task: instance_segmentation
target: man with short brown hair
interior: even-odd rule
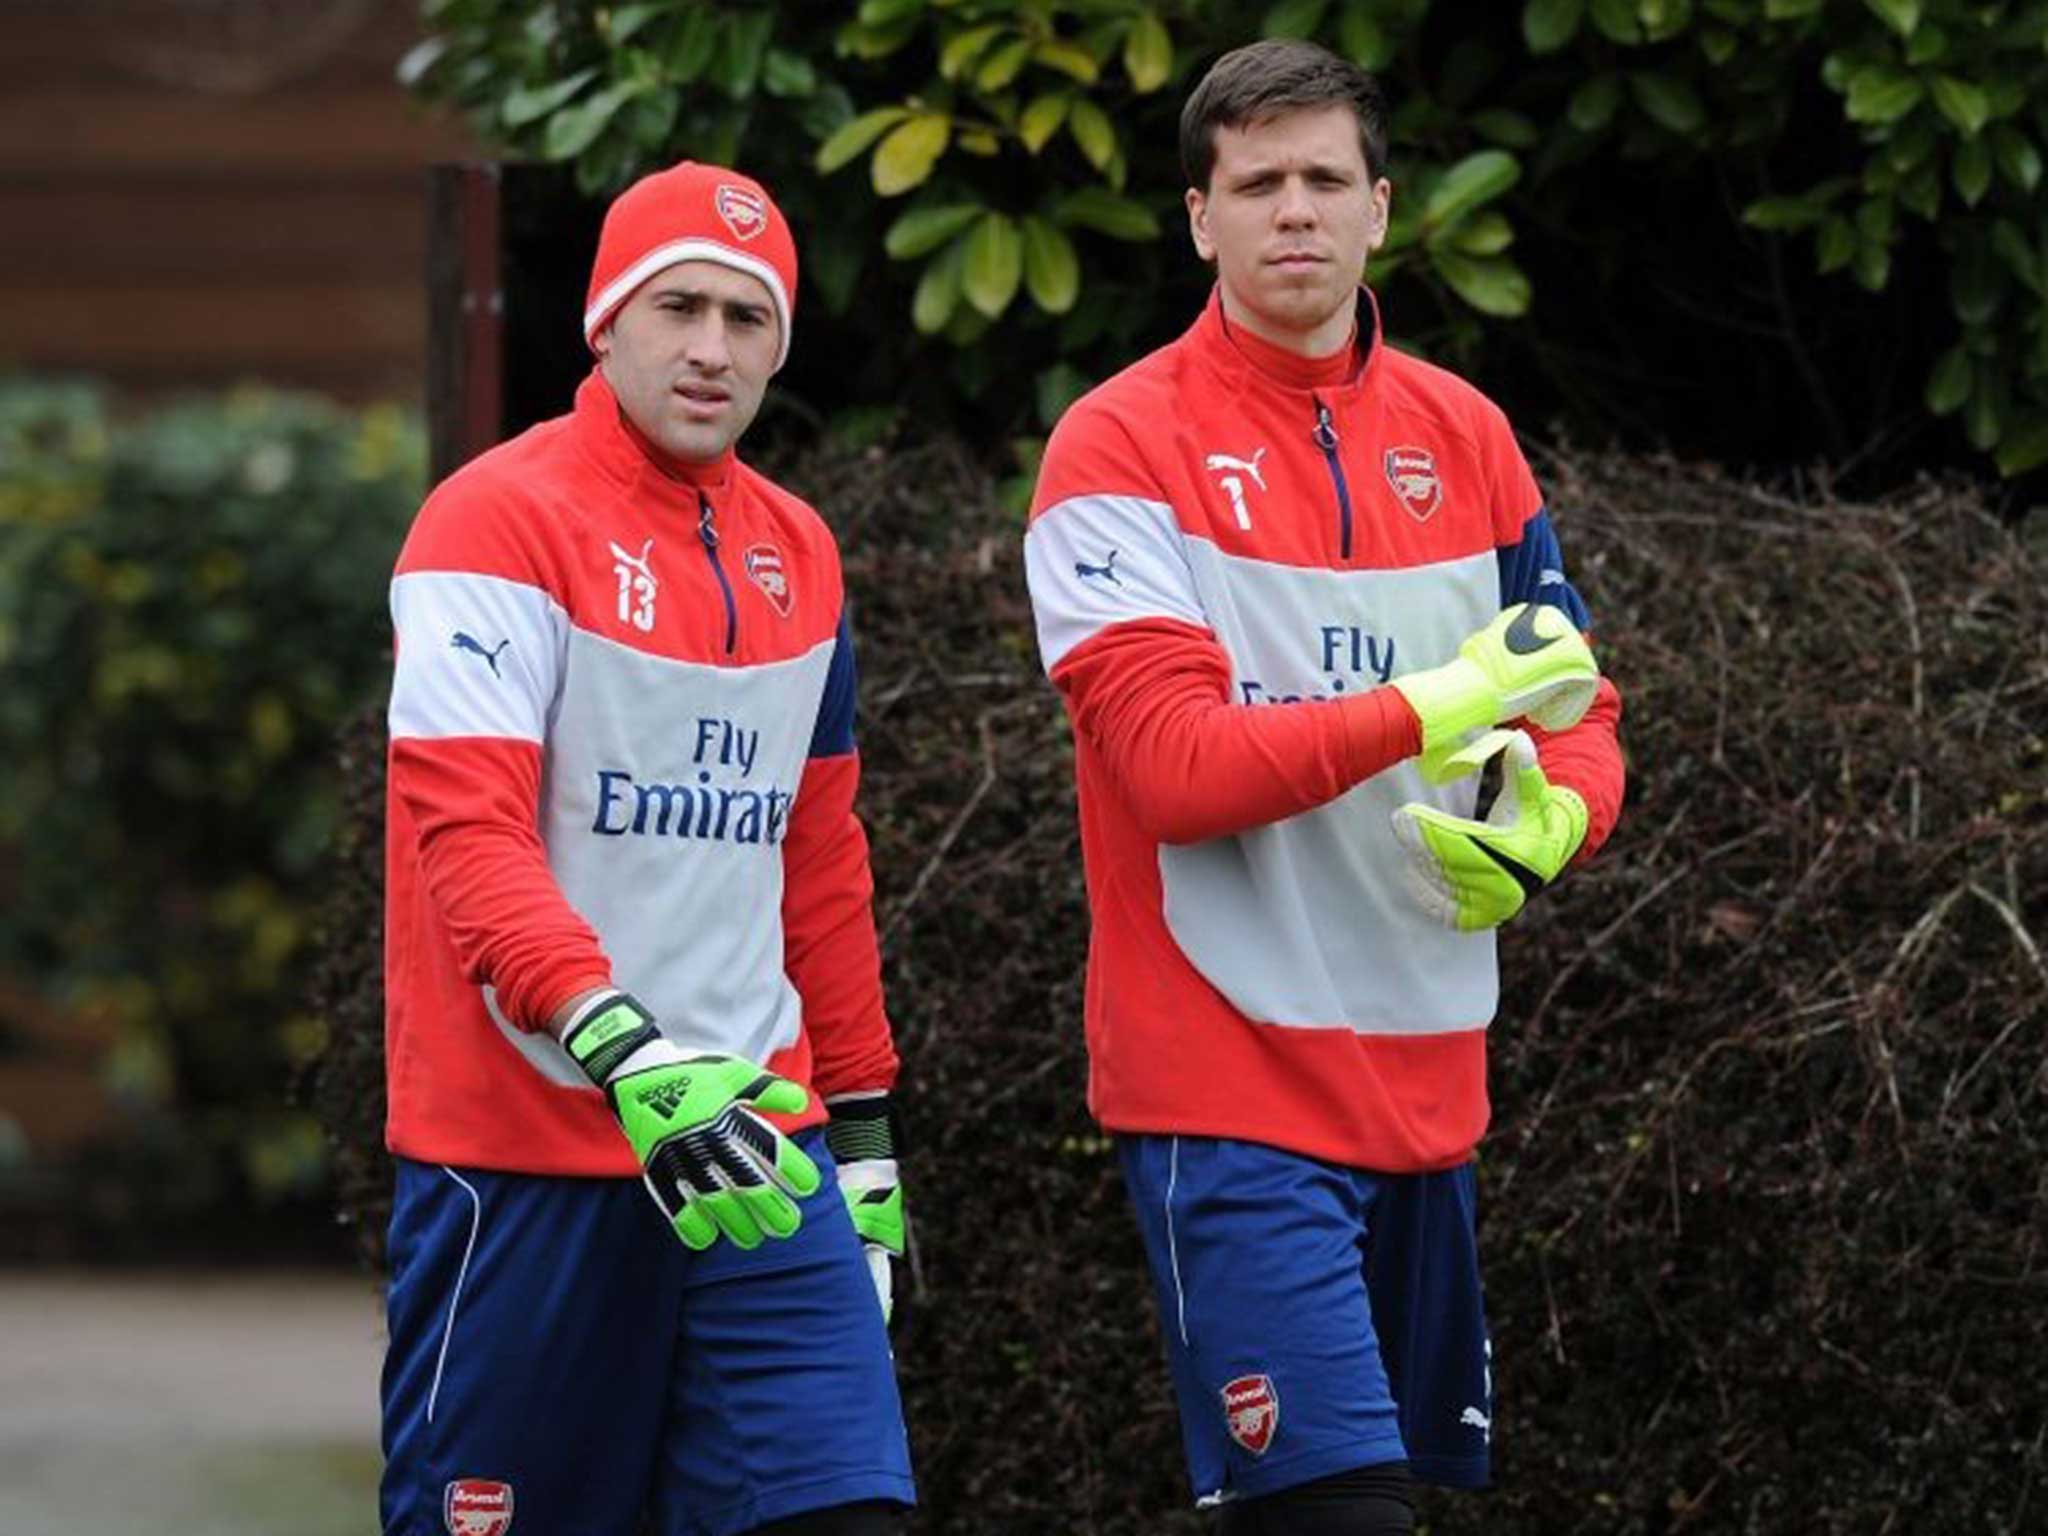
[[[1314,44],[1269,41],[1226,54],[1190,95],[1181,126],[1191,238],[1218,276],[1211,302],[1189,331],[1075,403],[1047,445],[1025,547],[1041,653],[1073,721],[1081,830],[1093,924],[1086,999],[1091,1109],[1116,1140],[1152,1268],[1194,1493],[1232,1536],[1376,1536],[1413,1529],[1411,1478],[1467,1486],[1486,1482],[1492,1413],[1490,1358],[1474,1236],[1474,1149],[1486,1125],[1485,1032],[1499,999],[1493,928],[1607,836],[1620,810],[1619,696],[1597,671],[1549,516],[1502,412],[1459,378],[1385,346],[1363,270],[1388,231],[1384,104],[1372,79]],[[1475,770],[1498,756],[1505,787],[1479,820]]]
[[[570,411],[481,456],[438,486],[414,522],[390,586],[398,655],[390,712],[386,942],[388,1141],[397,1164],[383,1396],[385,1536],[575,1532],[590,1536],[892,1536],[914,1492],[885,1323],[905,1231],[889,1106],[898,1062],[883,1006],[866,839],[856,815],[855,662],[834,535],[811,507],[737,459],[735,448],[789,350],[797,274],[795,238],[764,187],[725,167],[684,163],[643,178],[613,201],[602,230],[582,324],[594,361]]]

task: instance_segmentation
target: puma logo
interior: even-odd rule
[[[458,631],[452,635],[451,648],[475,654],[486,661],[495,677],[500,676],[497,656],[510,645],[509,637],[503,640],[495,647],[488,649],[466,632]]]
[[[1105,579],[1121,588],[1122,584],[1113,567],[1120,551],[1112,550],[1102,565],[1091,565],[1077,559],[1074,563],[1077,576],[1083,579],[1094,578]]]
[[[1220,473],[1239,472],[1249,476],[1262,492],[1267,489],[1259,466],[1268,449],[1261,447],[1247,460],[1220,453],[1211,453],[1205,457],[1205,467],[1211,471]]]

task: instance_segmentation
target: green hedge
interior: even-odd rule
[[[170,1193],[134,1191],[160,1222],[164,1204],[223,1207],[237,1191],[270,1197],[324,1188],[322,1143],[310,1119],[287,1103],[291,1071],[322,1047],[324,1025],[302,1002],[311,908],[321,895],[338,802],[332,747],[337,725],[388,677],[387,573],[423,483],[423,439],[414,420],[392,408],[349,413],[309,399],[254,392],[185,401],[122,419],[93,384],[0,379],[0,881],[0,972],[57,1012],[96,1017],[117,1040],[104,1070],[115,1117],[104,1132],[113,1156],[145,1142]]]
[[[1222,50],[1262,35],[1313,36],[1384,76],[1395,104],[1395,223],[1374,271],[1398,289],[1390,309],[1403,342],[1472,356],[1490,320],[1532,315],[1546,347],[1578,352],[1555,398],[1587,407],[1588,374],[1631,367],[1645,334],[1602,336],[1596,318],[1545,309],[1517,255],[1517,239],[1600,249],[1625,289],[1666,293],[1653,328],[1700,337],[1657,358],[1686,368],[1711,348],[1781,347],[1787,373],[1810,376],[1837,320],[1786,277],[1787,259],[1875,294],[1901,279],[1929,290],[1884,313],[1889,347],[1925,377],[1920,399],[2011,475],[2048,464],[2048,0],[1537,0],[1487,7],[1409,0],[865,0],[856,8],[685,0],[425,0],[428,36],[401,73],[428,96],[463,107],[484,140],[513,155],[572,165],[585,191],[601,195],[678,154],[746,166],[768,178],[803,229],[809,290],[863,334],[848,379],[865,405],[942,411],[952,389],[1021,430],[1049,424],[1077,392],[1162,337],[1201,279],[1183,244],[1176,122],[1187,88]],[[1889,399],[1844,422],[1859,363],[1836,378],[1806,380],[1846,454],[1900,427]],[[1625,385],[1596,400],[1588,418],[1603,430],[1629,413]],[[928,336],[948,366],[917,395]],[[1655,188],[1685,186],[1683,209],[1656,206]]]

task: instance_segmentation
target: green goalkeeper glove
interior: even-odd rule
[[[907,1252],[908,1220],[898,1172],[892,1099],[886,1091],[840,1095],[826,1100],[832,1116],[826,1128],[826,1141],[837,1163],[839,1187],[863,1246],[886,1323],[894,1314],[893,1264],[903,1260]]]
[[[1442,781],[1475,770],[1496,752],[1505,751],[1502,787],[1484,821],[1458,817],[1413,801],[1393,812],[1393,827],[1410,858],[1405,870],[1412,893],[1431,917],[1446,926],[1466,932],[1493,928],[1513,917],[1532,894],[1553,882],[1585,839],[1588,821],[1587,807],[1576,791],[1548,782],[1529,736],[1522,732],[1495,731],[1445,760]]]
[[[814,1194],[822,1180],[812,1159],[754,1109],[795,1114],[809,1102],[805,1089],[738,1057],[686,1054],[657,1031],[651,1015],[626,993],[613,991],[590,1000],[563,1032],[562,1044],[607,1098],[643,1169],[643,1181],[684,1245],[702,1251],[723,1235],[743,1249],[755,1248],[765,1235],[787,1237],[798,1229],[802,1217],[794,1199]]]
[[[1392,679],[1422,722],[1424,775],[1436,780],[1447,757],[1465,746],[1470,734],[1524,715],[1546,730],[1562,730],[1578,723],[1592,703],[1600,674],[1585,640],[1567,614],[1551,604],[1512,605],[1461,644],[1457,658],[1442,666]]]

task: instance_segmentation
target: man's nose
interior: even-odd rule
[[[714,313],[701,317],[698,323],[690,329],[685,348],[685,359],[696,371],[714,374],[727,370],[731,365],[731,351],[723,317]]]
[[[1314,199],[1309,195],[1305,182],[1295,177],[1289,177],[1283,182],[1276,208],[1276,218],[1283,227],[1300,227],[1314,225],[1318,216]]]

